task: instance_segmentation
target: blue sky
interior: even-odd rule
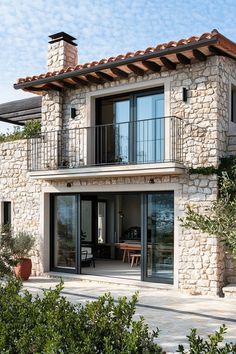
[[[61,31],[65,31],[77,38],[79,53],[79,62],[84,62],[139,49],[141,49],[171,40],[175,40],[209,31],[215,28],[236,42],[236,28],[235,24],[236,12],[236,0],[184,0],[180,1],[174,0],[164,1],[158,0],[0,0],[0,103],[29,96],[29,94],[14,90],[12,86],[17,78],[40,73],[46,71],[46,62],[48,35]]]

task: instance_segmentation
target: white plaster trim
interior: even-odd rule
[[[53,180],[69,178],[78,179],[85,178],[112,177],[136,176],[151,175],[178,175],[184,173],[185,168],[182,164],[178,163],[157,163],[155,164],[129,165],[103,166],[85,167],[74,169],[53,170],[47,171],[41,171],[29,172],[29,176],[33,179]]]
[[[51,194],[42,192],[40,196],[40,246],[39,244],[40,249],[40,253],[42,256],[42,260],[43,272],[46,272],[50,270],[50,195]]]
[[[161,87],[164,86],[164,116],[167,117],[171,115],[170,104],[170,85],[172,78],[168,77],[164,78],[161,77],[156,79],[148,79],[138,82],[132,83],[126,82],[118,85],[114,87],[105,88],[87,93],[86,96],[87,120],[87,126],[95,126],[95,114],[96,116],[95,108],[95,104],[96,98],[109,96],[114,94],[118,94],[148,89]],[[168,119],[166,123],[165,134],[165,159],[168,160],[170,156],[169,146],[170,132],[170,122]],[[94,149],[89,143],[88,150],[88,157],[89,161],[94,161]],[[90,141],[95,141],[91,136]]]
[[[164,116],[171,116],[170,107],[170,84],[173,78],[169,77],[164,78],[162,77],[156,79],[148,79],[138,82],[132,83],[126,82],[116,86],[89,92],[86,95],[87,119],[88,126],[92,126],[95,125],[95,99],[100,97],[104,97],[112,95],[135,91],[164,86]]]
[[[97,193],[102,192],[112,192],[116,193],[123,192],[147,192],[170,191],[174,191],[174,283],[173,288],[178,288],[179,250],[178,252],[179,240],[179,236],[180,228],[178,219],[180,215],[180,211],[178,207],[179,203],[179,199],[181,196],[181,185],[177,183],[158,183],[154,184],[145,183],[141,184],[131,184],[109,185],[87,185],[73,186],[69,188],[65,186],[52,186],[43,187],[41,194],[41,214],[42,236],[42,248],[45,253],[43,257],[43,266],[44,272],[48,272],[50,268],[49,261],[50,257],[49,250],[49,240],[50,236],[49,223],[50,218],[49,207],[49,198],[51,193],[86,193],[93,192]]]

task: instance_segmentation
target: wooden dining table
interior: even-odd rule
[[[121,250],[123,250],[123,257],[122,259],[124,263],[126,260],[126,258],[129,263],[130,261],[130,254],[139,251],[140,253],[142,248],[140,243],[128,243],[125,242],[121,243],[116,243],[115,246]]]

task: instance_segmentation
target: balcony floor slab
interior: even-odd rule
[[[29,172],[30,177],[35,179],[52,180],[65,179],[69,178],[72,179],[108,177],[117,177],[155,175],[179,175],[184,173],[185,169],[184,165],[180,163],[172,162],[160,162],[162,163],[146,164],[120,165],[111,166],[107,165],[94,166],[77,168],[70,168],[53,170],[33,171]]]

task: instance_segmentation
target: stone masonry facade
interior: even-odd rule
[[[233,152],[229,147],[229,143],[232,139],[229,129],[229,116],[230,88],[231,77],[236,77],[236,63],[230,59],[216,56],[212,56],[204,62],[196,62],[190,65],[178,65],[177,70],[160,72],[139,77],[134,76],[102,85],[94,85],[75,90],[67,89],[60,93],[53,91],[44,94],[42,104],[42,132],[69,128],[88,127],[88,116],[87,95],[91,92],[98,92],[105,88],[120,87],[137,82],[150,82],[158,78],[163,79],[163,85],[167,77],[170,82],[170,96],[169,106],[171,115],[183,118],[183,161],[186,168],[184,174],[173,176],[168,175],[162,176],[154,175],[134,177],[116,177],[82,178],[78,175],[73,181],[73,188],[78,188],[78,193],[81,186],[111,185],[124,186],[129,184],[141,186],[153,178],[156,186],[161,185],[163,191],[164,185],[177,185],[179,190],[177,208],[179,216],[183,216],[187,205],[192,204],[199,210],[204,212],[217,198],[218,189],[217,184],[217,175],[188,175],[188,168],[193,167],[218,165],[220,157]],[[15,230],[22,230],[30,232],[36,236],[38,242],[33,253],[33,274],[38,275],[46,271],[42,255],[42,245],[45,241],[40,227],[41,197],[44,188],[65,186],[67,180],[53,180],[47,181],[32,179],[27,169],[27,142],[23,140],[0,144],[0,201],[11,200],[13,204],[13,226]],[[178,229],[178,259],[177,265],[178,283],[179,289],[190,294],[205,294],[220,295],[222,287],[236,275],[236,268],[233,261],[223,248],[218,239],[196,231],[183,229],[179,224]],[[182,96],[182,87],[188,87],[188,101],[183,103]],[[76,107],[77,116],[74,120],[70,118],[70,106]]]

